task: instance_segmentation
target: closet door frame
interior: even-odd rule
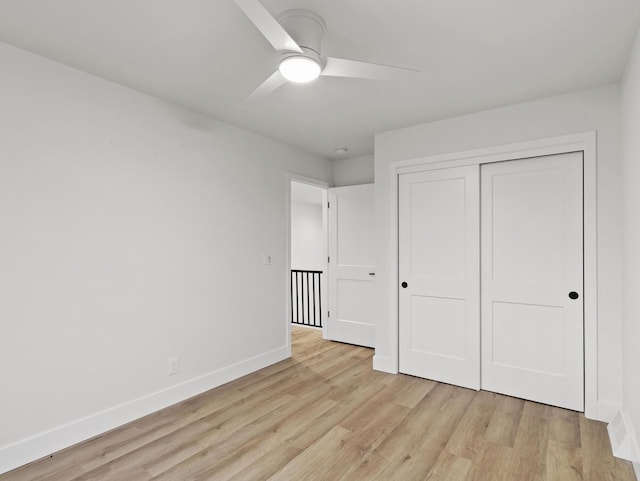
[[[596,143],[596,131],[582,133],[465,151],[416,158],[391,163],[390,188],[390,250],[390,288],[391,310],[390,314],[393,326],[391,344],[392,348],[385,371],[397,373],[399,364],[398,336],[399,332],[398,299],[398,183],[400,174],[414,172],[537,157],[574,152],[583,152],[584,200],[584,369],[585,416],[590,419],[608,420],[612,413],[608,412],[598,413],[597,327],[597,216]]]

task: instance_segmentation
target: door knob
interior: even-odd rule
[[[569,296],[569,298],[573,300],[578,299],[579,295],[577,292],[573,291],[571,291],[568,296]]]
[[[402,282],[401,286],[404,288],[407,288],[408,286],[407,282]]]

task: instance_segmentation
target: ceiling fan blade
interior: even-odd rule
[[[258,0],[234,0],[238,6],[252,22],[277,51],[289,51],[303,53],[301,49],[298,45],[277,21]]]
[[[277,70],[269,77],[248,96],[244,101],[251,101],[265,96],[273,92],[286,83],[286,79],[282,76],[278,70]]]
[[[408,75],[418,73],[421,71],[410,69],[384,65],[332,57],[327,57],[325,67],[320,75],[326,76],[389,80],[397,78],[404,78]]]

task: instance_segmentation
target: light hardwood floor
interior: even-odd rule
[[[121,481],[256,480],[287,481],[317,480],[344,481],[372,480],[381,481],[472,481],[635,480],[631,464],[612,457],[604,424],[588,420],[578,413],[482,391],[478,392],[403,375],[392,375],[371,371],[373,350],[321,340],[320,332],[296,327],[293,334],[293,358],[279,363],[25,467],[0,476],[0,481]]]

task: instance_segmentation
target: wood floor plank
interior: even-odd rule
[[[11,471],[0,476],[1,481],[38,481],[42,480],[53,481],[66,481],[85,472],[78,466],[67,462],[59,463],[57,459],[49,458],[43,458],[43,459]]]
[[[179,466],[195,466],[189,460],[196,460],[206,455],[220,446],[235,435],[235,433],[243,427],[293,401],[295,397],[288,395],[280,395],[269,398],[263,403],[248,410],[240,410],[234,415],[225,414],[224,418],[215,418],[208,421],[212,428],[202,435],[195,438],[192,442],[183,445],[169,454],[161,455],[143,464],[143,468],[154,476],[159,476],[168,471],[174,472],[180,470]],[[194,470],[188,469],[188,473]]]
[[[288,446],[274,451],[256,459],[245,468],[229,478],[228,481],[245,481],[249,480],[256,481],[265,481],[302,453],[302,449],[292,446]]]
[[[307,408],[309,397],[299,396],[299,403],[293,403],[285,408],[278,410],[277,416],[266,416],[243,428],[230,440],[211,453],[216,459],[215,465],[209,466],[192,479],[227,479],[248,466],[258,458],[269,454],[285,445],[285,439],[304,429],[329,410],[335,407],[336,403],[325,396],[315,401],[311,407]]]
[[[554,414],[554,410],[559,409],[548,405],[537,403],[530,401],[524,401],[523,414],[527,416],[531,416],[545,420],[549,420],[553,418]]]
[[[323,436],[334,427],[338,425],[349,415],[360,406],[361,406],[365,399],[368,399],[383,389],[386,385],[377,383],[369,379],[365,378],[361,384],[352,384],[352,390],[341,391],[342,397],[336,396],[330,397],[337,402],[335,409],[331,410],[306,429],[285,440],[286,444],[307,449],[317,440]]]
[[[485,433],[485,439],[491,442],[504,445],[509,447],[513,447],[515,440],[518,427],[524,408],[525,402],[522,400],[502,395],[498,395],[498,403]]]
[[[389,481],[396,480],[400,481],[423,480],[430,471],[443,450],[451,434],[459,422],[465,410],[475,395],[474,391],[458,388],[449,385],[437,384],[412,411],[410,416],[383,442],[376,452],[390,460],[389,466],[375,479],[381,481]]]
[[[507,468],[513,455],[513,448],[491,442],[487,442],[483,447],[482,452],[473,460],[471,468],[465,480],[466,481],[515,481],[512,477]]]
[[[396,403],[413,409],[424,397],[431,389],[437,385],[437,382],[418,378],[411,376],[400,375],[405,379],[404,385],[399,388],[394,397]]]
[[[320,399],[312,404],[308,409],[304,403],[302,408],[267,430],[257,434],[248,442],[238,449],[232,452],[203,473],[205,478],[229,479],[256,462],[256,458],[262,461],[256,464],[264,466],[270,466],[274,469],[270,474],[274,473],[303,451],[297,447],[293,450],[281,449],[286,439],[298,432],[305,429],[328,411],[336,406],[336,402],[328,399]],[[281,462],[274,462],[271,458],[277,452],[283,452]],[[291,453],[296,453],[292,457]]]
[[[377,419],[385,416],[381,416],[380,410],[387,408],[396,408],[401,407],[400,411],[409,413],[410,409],[395,402],[397,392],[410,382],[410,378],[403,376],[396,376],[394,382],[385,386],[383,389],[356,407],[354,411],[350,413],[348,417],[339,422],[341,426],[353,432],[363,432],[370,424],[372,419]],[[375,416],[371,415],[375,412]]]
[[[129,473],[137,472],[140,467],[161,458],[170,456],[181,447],[187,445],[192,446],[197,444],[199,440],[211,430],[211,426],[201,421],[197,421],[173,432],[166,436],[143,445],[120,456],[108,462],[96,465],[91,468],[85,468],[86,472],[73,478],[76,481],[99,481],[103,479],[120,477],[125,478]]]
[[[550,439],[546,449],[545,470],[545,481],[561,480],[566,481],[583,481],[582,453],[580,447],[570,446]]]
[[[34,477],[31,479],[38,479],[38,481],[66,481],[74,478],[85,473],[83,469],[76,465],[70,465],[61,470],[51,474],[41,477],[36,478]],[[18,476],[14,479],[30,479]]]
[[[367,452],[362,458],[360,462],[357,460],[344,467],[343,474],[335,481],[370,481],[379,475],[383,470],[387,468],[389,461],[383,457],[373,452]]]
[[[563,412],[566,410],[557,409],[549,421],[549,439],[555,442],[563,444],[570,447],[581,447],[579,416],[576,412]]]
[[[523,415],[520,421],[511,459],[506,469],[514,479],[525,481],[544,481],[545,472],[544,470],[546,453],[549,437],[549,420],[534,416]]]
[[[446,447],[448,451],[456,456],[472,460],[480,452],[485,439],[484,435],[496,409],[498,401],[496,394],[484,391],[480,391],[474,396],[473,400],[455,429],[449,439]]]
[[[339,426],[335,426],[307,449],[268,479],[272,481],[310,481],[317,480],[320,472],[327,479],[336,479],[337,475],[347,466],[361,457],[360,450],[345,448],[345,440],[352,432]]]
[[[424,479],[426,481],[460,481],[465,480],[472,466],[472,460],[467,458],[455,455],[444,449],[434,464],[434,466]]]
[[[391,403],[382,405],[377,408],[376,416],[370,416],[366,423],[359,425],[357,430],[352,431],[349,442],[363,448],[368,451],[373,452],[387,439],[400,423],[404,421],[410,413],[410,409],[404,406],[396,405]],[[346,424],[339,424],[344,427]]]
[[[0,476],[0,481],[252,481],[278,480],[393,481],[635,481],[631,464],[612,456],[605,424],[585,419],[582,414],[487,392],[478,392],[404,375],[392,375],[371,370],[373,350],[323,340],[319,330],[292,328],[292,358],[273,365],[29,465]]]

